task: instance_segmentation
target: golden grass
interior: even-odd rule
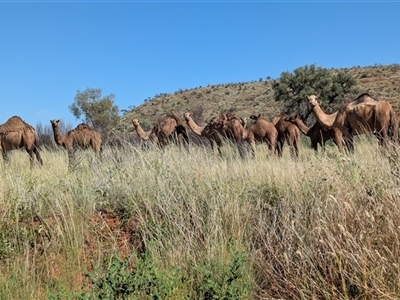
[[[328,147],[325,153],[316,154],[310,149],[302,146],[299,159],[292,159],[286,147],[282,159],[268,156],[265,145],[258,145],[256,158],[240,159],[235,150],[225,144],[222,158],[208,148],[192,147],[190,155],[171,146],[163,152],[155,149],[144,151],[128,145],[121,149],[105,149],[102,161],[92,161],[91,152],[80,153],[75,170],[68,170],[66,152],[42,152],[45,167],[36,166],[30,171],[27,153],[14,151],[9,163],[2,163],[0,174],[0,299],[46,299],[46,291],[60,284],[68,291],[79,292],[90,288],[84,274],[96,270],[115,250],[128,257],[130,253],[149,252],[160,268],[177,267],[189,280],[177,289],[176,295],[196,295],[193,289],[197,267],[207,265],[228,265],[232,257],[231,247],[246,254],[244,279],[251,285],[250,300],[259,297],[305,299],[397,299],[400,295],[400,209],[398,203],[400,197],[399,178],[393,174],[399,164],[396,160],[390,164],[388,158],[381,154],[375,141],[362,139],[356,143],[356,152],[351,155],[340,155],[335,147]]]

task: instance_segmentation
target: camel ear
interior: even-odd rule
[[[59,123],[60,121],[58,118],[56,122]]]

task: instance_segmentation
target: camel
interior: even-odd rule
[[[149,132],[144,131],[140,124],[138,119],[132,119],[132,122],[135,130],[140,138],[144,141],[150,140],[151,142],[155,143],[157,142],[157,138],[155,134],[151,131],[153,130],[147,131]]]
[[[29,155],[30,159],[30,164],[32,168],[34,159],[34,153],[37,160],[43,166],[43,162],[39,152],[39,140],[34,128],[30,125],[17,116],[13,116],[7,120],[4,124],[0,125],[0,149],[2,153],[4,160],[8,160],[7,152],[13,150],[25,147],[25,149]]]
[[[330,139],[331,139],[331,130],[327,129],[329,130],[324,129],[322,125],[317,121],[312,127],[309,127],[297,116],[293,117],[289,117],[285,119],[285,120],[294,124],[297,125],[301,132],[310,138],[311,144],[311,146],[317,153],[318,149],[318,143],[323,149],[325,146],[325,142]]]
[[[103,141],[100,133],[96,131],[88,125],[83,123],[79,124],[75,129],[68,131],[65,135],[61,135],[59,128],[59,124],[60,120],[50,120],[53,130],[54,135],[54,139],[57,145],[61,146],[67,149],[69,160],[70,167],[74,162],[74,156],[77,149],[79,148],[81,149],[92,148],[96,155],[98,156],[101,154]]]
[[[334,122],[338,113],[338,111],[332,114],[327,114],[323,112],[319,104],[318,100],[319,96],[317,95],[309,95],[311,96],[307,96],[309,106],[310,106],[314,113],[314,115],[319,115],[320,119],[317,118],[317,122],[318,122],[326,129],[330,128]]]
[[[318,96],[312,95],[307,97],[310,105],[317,119],[322,125],[332,129],[332,137],[338,147],[340,152],[344,152],[343,140],[348,151],[353,152],[354,148],[353,140],[355,135],[365,134],[363,133],[373,132],[377,138],[380,145],[387,148],[390,136],[396,142],[397,130],[395,113],[388,101],[379,101],[370,96],[368,93],[363,93],[354,100],[343,105],[338,110],[333,122],[331,117],[323,112],[318,102]]]
[[[257,116],[253,114],[250,118],[256,121],[246,129],[244,133],[244,139],[250,144],[252,151],[254,157],[255,155],[255,142],[267,142],[270,153],[272,155],[275,153],[278,139],[278,132],[274,125],[269,121],[261,114]]]
[[[245,129],[243,125],[241,120],[234,114],[230,113],[222,113],[214,118],[209,122],[207,126],[209,126],[212,132],[216,132],[222,136],[222,137],[227,139],[231,141],[238,146],[239,153],[242,158],[244,158],[244,154],[243,143],[246,138],[245,133]]]
[[[216,131],[211,128],[213,127],[208,124],[205,126],[199,126],[193,119],[191,113],[188,112],[184,114],[184,117],[188,126],[192,131],[192,132],[198,136],[202,137],[206,137],[209,141],[212,149],[214,149],[214,141],[217,145],[217,148],[220,155],[222,154],[220,148],[222,144],[222,140],[221,138]]]
[[[180,146],[180,142],[183,138],[186,150],[189,151],[189,139],[186,127],[180,119],[172,112],[166,116],[155,124],[150,135],[154,135],[157,139],[160,147],[163,148],[171,141],[177,142]]]
[[[282,158],[283,152],[283,146],[286,141],[289,146],[291,155],[293,157],[298,157],[299,153],[299,149],[301,134],[299,127],[292,123],[286,121],[287,115],[281,115],[279,116],[274,116],[271,121],[275,126],[277,130],[278,134],[277,148],[278,156]]]

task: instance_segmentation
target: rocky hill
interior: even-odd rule
[[[124,114],[121,119],[120,130],[126,131],[132,129],[131,118],[138,118],[142,125],[146,130],[150,129],[155,120],[169,113],[173,110],[178,116],[183,116],[183,113],[189,111],[193,112],[198,123],[204,123],[222,111],[230,111],[235,113],[240,116],[248,116],[252,114],[264,113],[268,118],[281,113],[283,104],[274,100],[272,86],[274,79],[265,79],[267,80],[260,79],[256,81],[209,85],[204,87],[198,87],[186,90],[179,90],[172,94],[160,94],[150,99],[148,99],[141,105]],[[340,69],[340,71],[347,72],[356,78],[358,87],[361,92],[367,92],[377,99],[389,101],[396,110],[400,110],[400,64],[394,64],[392,65],[379,65],[364,67],[356,67]],[[331,72],[337,72],[339,69],[332,69]]]

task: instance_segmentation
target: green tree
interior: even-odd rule
[[[111,130],[117,123],[119,118],[118,114],[119,110],[118,106],[114,104],[114,100],[115,96],[112,94],[103,97],[101,89],[88,88],[84,91],[78,90],[74,99],[74,103],[69,106],[70,110],[77,119],[79,119],[83,116],[83,120],[97,130],[104,132]]]
[[[345,101],[346,97],[353,97],[359,92],[356,86],[356,79],[345,71],[337,70],[329,70],[325,68],[317,67],[314,64],[309,66],[300,67],[294,70],[293,73],[287,72],[281,73],[281,77],[273,84],[274,95],[275,101],[284,101],[284,113],[289,114],[295,113],[305,120],[311,118],[312,112],[308,106],[306,99],[307,95],[315,94],[319,95],[321,107],[326,110],[329,108],[335,110]]]

